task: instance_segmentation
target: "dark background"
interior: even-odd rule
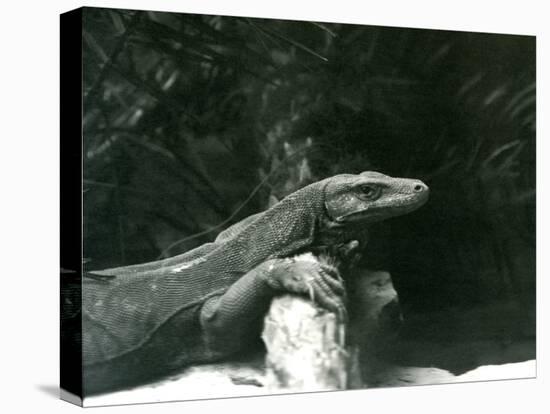
[[[535,38],[527,36],[459,32],[102,9],[84,9],[84,252],[89,270],[148,261],[176,254],[213,239],[222,228],[267,207],[270,195],[280,197],[306,183],[341,172],[380,171],[389,175],[423,179],[431,188],[430,202],[416,213],[376,226],[366,253],[365,266],[390,271],[398,291],[406,321],[401,337],[414,341],[434,339],[442,345],[488,341],[508,354],[497,362],[534,358],[535,250]],[[438,357],[437,350],[415,359],[459,371],[483,362],[480,353],[496,355],[493,347],[471,354],[452,350],[463,357]]]

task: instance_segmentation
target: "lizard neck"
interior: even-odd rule
[[[327,214],[323,214],[320,218],[318,224],[318,229],[314,244],[322,246],[325,245],[332,245],[340,243],[345,243],[352,240],[358,240],[362,244],[367,243],[369,231],[368,225],[356,223],[351,226],[347,224],[339,223],[331,219]]]

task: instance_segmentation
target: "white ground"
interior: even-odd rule
[[[264,387],[248,384],[255,380],[261,382],[262,374],[260,370],[244,363],[201,365],[190,368],[180,375],[152,385],[143,386],[132,389],[88,398],[84,399],[84,406],[94,406],[169,401],[261,395],[269,393]],[[536,360],[531,360],[523,362],[498,365],[492,365],[482,366],[461,375],[456,376],[446,370],[430,367],[390,367],[378,376],[379,387],[437,384],[462,382],[529,378],[536,377]],[[243,380],[248,383],[242,384]]]

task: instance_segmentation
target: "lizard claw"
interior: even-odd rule
[[[315,302],[315,293],[314,288],[312,282],[314,281],[311,279],[309,279],[304,281],[308,289],[309,297],[312,302]]]
[[[335,267],[311,255],[303,255],[305,256],[292,259],[285,259],[277,265],[272,266],[267,278],[268,284],[274,289],[302,295],[306,295],[314,302],[320,306],[336,314],[339,319],[345,321],[347,320],[347,312],[344,304],[345,298],[345,291],[343,281]]]

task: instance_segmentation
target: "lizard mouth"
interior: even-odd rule
[[[389,218],[407,214],[416,210],[426,203],[429,197],[429,191],[425,191],[405,195],[387,202],[381,202],[375,203],[367,208],[335,218],[336,222],[343,224],[348,223],[370,223],[384,220]]]

